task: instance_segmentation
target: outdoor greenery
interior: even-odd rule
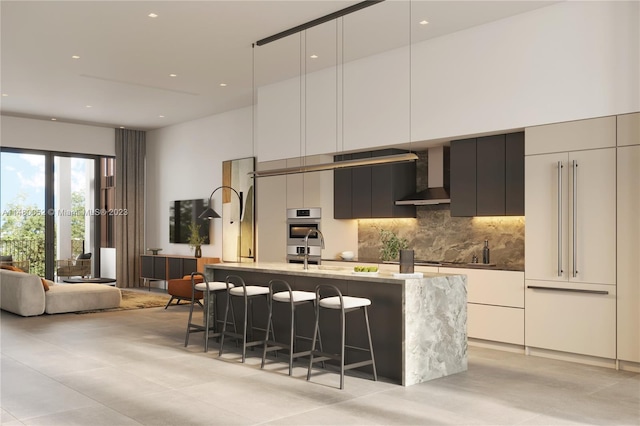
[[[45,215],[41,213],[42,209],[35,204],[26,204],[27,194],[21,193],[12,201],[6,204],[2,213],[2,224],[0,228],[0,251],[2,255],[12,255],[15,260],[29,260],[30,272],[44,277],[45,235]],[[71,235],[73,240],[84,241],[85,225],[85,201],[83,192],[76,191],[71,194],[72,209],[74,213],[71,218]]]
[[[380,251],[381,261],[390,261],[398,259],[400,250],[406,249],[408,246],[408,241],[404,238],[399,238],[396,234],[389,230],[381,228],[379,228],[380,239],[382,244]]]

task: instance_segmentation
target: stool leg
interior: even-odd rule
[[[341,341],[340,364],[340,390],[344,389],[344,384],[345,362],[345,316],[344,307],[341,310]]]
[[[213,296],[210,292],[206,292],[209,293],[206,295],[207,301],[205,304],[206,305],[203,310],[203,312],[205,316],[205,320],[204,339],[204,352],[206,353],[208,352],[209,332],[210,319],[209,318],[209,309],[211,300],[208,299]]]
[[[261,369],[263,369],[264,368],[267,350],[268,343],[269,339],[268,339],[271,322],[272,314],[273,302],[271,298],[269,298],[268,303],[268,316],[267,327],[266,336],[263,348],[263,353],[261,365]]]
[[[192,320],[193,311],[195,295],[192,289],[192,297],[191,302],[188,319],[187,330],[185,340],[185,347],[189,346],[188,345]]]
[[[219,356],[221,356],[223,351],[224,338],[225,336],[228,317],[229,307],[230,302],[231,304],[231,297],[227,292],[227,299],[225,309],[225,313],[222,332],[221,333],[221,339],[220,343]],[[234,319],[234,330],[235,328],[235,317]]]
[[[367,310],[367,306],[363,306],[364,312],[364,314],[366,325],[368,336],[369,343],[369,347],[372,363],[373,371],[373,375],[374,381],[377,381],[377,374],[375,362],[371,335],[369,322]]]
[[[315,320],[314,331],[313,335],[311,351],[310,350],[309,364],[307,376],[307,381],[309,381],[311,376],[311,371],[313,362],[313,358],[316,345],[316,338],[319,332],[319,307],[317,303],[315,305]]]
[[[290,310],[291,308],[291,327],[290,334],[289,357],[289,376],[292,376],[293,362],[293,358],[295,342],[295,304],[291,300]]]
[[[243,325],[242,344],[242,363],[244,363],[246,358],[246,354],[247,332],[247,328],[249,304],[250,303],[247,298],[246,292],[245,291],[244,304],[244,321]]]

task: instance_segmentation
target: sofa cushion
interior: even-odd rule
[[[84,311],[87,310],[106,309],[119,307],[121,300],[121,293],[119,289],[115,287],[101,284],[56,284],[50,287],[50,291],[46,293],[46,304],[45,313],[51,314]]]
[[[26,273],[23,270],[17,267],[10,265],[0,265],[1,270],[2,269],[9,270],[16,272]],[[53,284],[53,282],[52,281],[41,278],[41,282],[45,291],[49,291],[49,283]]]
[[[24,273],[23,271],[17,272],[5,269],[0,269],[0,309],[24,316],[28,316],[41,315],[45,310],[45,292],[41,280],[37,275]]]

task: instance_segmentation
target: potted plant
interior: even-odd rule
[[[195,249],[195,257],[198,258],[202,257],[201,246],[205,242],[205,237],[200,234],[200,225],[195,222],[191,222],[189,225],[189,234],[188,243],[190,247]]]
[[[380,239],[382,243],[382,246],[380,250],[381,261],[390,261],[398,259],[400,250],[407,249],[408,245],[408,241],[404,238],[400,238],[394,233],[392,231],[380,228],[379,230],[380,234]]]

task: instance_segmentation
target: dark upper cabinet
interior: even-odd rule
[[[353,218],[372,218],[372,212],[371,208],[372,204],[372,167],[357,167],[352,169],[352,186],[351,190],[352,196],[352,212]],[[353,153],[352,156],[353,159],[371,158],[371,152]]]
[[[470,139],[452,141],[450,147],[450,180],[451,216],[476,216],[476,138]]]
[[[524,215],[524,132],[453,141],[451,143],[451,216],[479,216]]]
[[[353,218],[352,207],[352,169],[334,169],[334,219],[349,219]],[[334,157],[334,161],[342,161],[352,159],[351,153]]]
[[[505,135],[495,135],[493,136],[483,137],[477,138],[476,155],[476,216],[496,216],[505,214]]]
[[[398,218],[415,217],[415,206],[396,206],[394,202],[415,192],[416,175],[414,162],[357,167],[346,169],[334,169],[334,219],[370,218]],[[407,152],[399,149],[388,149],[375,151],[335,156],[333,161],[341,161],[346,160],[390,155]]]
[[[524,165],[525,161],[524,152],[524,132],[507,134],[505,143],[506,147],[506,151],[505,155],[506,161],[505,177],[506,181],[505,212],[506,215],[524,216],[524,190],[525,184],[524,179],[525,173]]]

